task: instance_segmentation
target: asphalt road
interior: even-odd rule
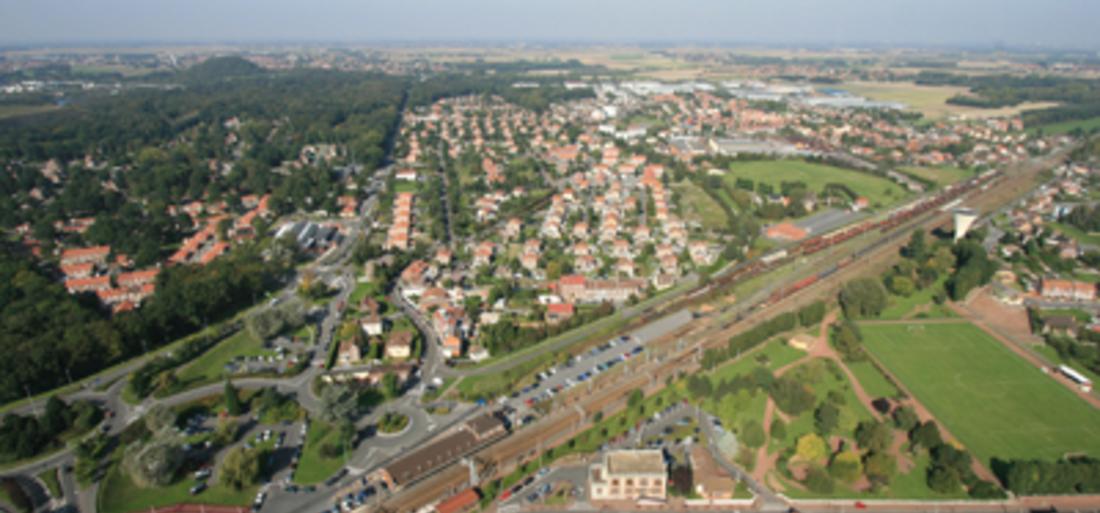
[[[622,365],[631,368],[635,366],[635,361],[646,361],[650,356],[644,349],[647,344],[664,336],[688,324],[692,319],[692,315],[685,310],[661,318],[624,336],[613,338],[610,341],[573,358],[570,362],[553,367],[553,373],[536,384],[515,393],[497,404],[511,406],[520,413],[520,418],[529,413],[531,408],[535,403],[550,400],[556,395],[576,387],[590,387],[593,378],[615,366]],[[612,365],[607,369],[599,369],[599,365]]]

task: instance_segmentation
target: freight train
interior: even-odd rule
[[[707,284],[678,300],[661,306],[648,309],[639,316],[639,322],[644,323],[667,312],[679,309],[698,301],[708,299],[736,283],[749,279],[801,257],[808,256],[845,242],[860,235],[876,230],[889,235],[843,259],[824,271],[777,290],[762,305],[771,304],[814,284],[879,247],[906,234],[902,232],[889,233],[897,228],[935,209],[948,209],[960,203],[964,195],[978,188],[984,190],[1001,178],[1001,171],[990,170],[965,181],[947,186],[936,194],[920,198],[876,217],[820,235],[806,239],[791,247],[776,250],[754,259],[739,263],[726,273],[713,277]]]

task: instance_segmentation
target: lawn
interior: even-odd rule
[[[679,192],[684,217],[699,222],[706,230],[720,230],[727,227],[727,219],[725,213],[719,204],[698,186],[685,180],[674,185],[674,189]]]
[[[44,482],[51,496],[55,498],[62,498],[62,492],[60,482],[57,474],[58,472],[56,468],[51,468],[40,473],[36,476]]]
[[[405,181],[399,181],[394,183],[394,193],[404,193],[406,192],[415,194],[417,191],[417,183],[413,182]]]
[[[896,397],[899,392],[895,386],[875,367],[873,363],[867,360],[855,362],[847,362],[846,365],[862,386],[865,391],[874,398],[887,397]]]
[[[322,447],[327,444],[339,442],[339,430],[336,426],[318,420],[314,420],[310,422],[298,469],[294,475],[294,482],[301,484],[313,484],[320,483],[334,474],[343,466],[344,458],[340,457],[334,458],[328,458],[322,455]]]
[[[820,193],[828,183],[840,183],[846,185],[859,195],[867,197],[872,205],[890,205],[907,196],[906,192],[898,185],[886,179],[868,174],[827,165],[811,163],[799,160],[763,160],[733,163],[730,167],[731,172],[724,175],[724,179],[732,186],[738,178],[745,178],[758,182],[770,183],[778,192],[782,182],[802,181],[811,191]]]
[[[934,167],[904,167],[899,169],[899,171],[933,182],[940,186],[947,186],[975,176],[971,171],[952,166],[936,166]]]
[[[934,294],[938,291],[943,291],[948,276],[945,274],[937,279],[934,283],[906,297],[890,294],[888,298],[889,304],[879,315],[879,319],[890,320],[898,320],[911,316],[918,307],[932,303]],[[943,315],[943,310],[929,307],[926,317],[944,317],[949,315]]]
[[[199,385],[219,381],[225,374],[225,365],[238,357],[274,355],[272,351],[264,349],[260,341],[256,340],[247,330],[242,330],[220,343],[177,371],[177,377],[186,389]]]
[[[815,406],[793,418],[787,427],[787,435],[783,441],[772,440],[768,447],[771,453],[777,448],[792,446],[798,437],[814,431],[814,408],[827,400],[830,390],[839,393],[844,399],[843,405],[838,405],[840,412],[838,425],[831,433],[851,439],[855,428],[860,421],[873,419],[866,405],[860,403],[853,390],[851,383],[833,361],[820,358],[815,358],[792,369],[783,375],[809,385],[816,398]]]
[[[1061,232],[1066,236],[1071,238],[1082,244],[1093,245],[1100,245],[1100,234],[1086,232],[1074,226],[1064,223],[1052,222],[1047,225]]]
[[[1028,129],[1033,133],[1037,133],[1040,129],[1045,135],[1065,134],[1079,128],[1088,133],[1093,130],[1100,129],[1100,117],[1087,118],[1089,119],[1066,121],[1035,126]]]
[[[987,464],[995,457],[1057,459],[1068,453],[1082,452],[1093,456],[1100,455],[1100,413],[1063,386],[1024,361],[975,326],[968,324],[907,324],[861,325],[865,346],[978,457]]]
[[[102,513],[130,513],[183,503],[240,506],[245,506],[253,500],[259,486],[248,487],[239,491],[219,484],[213,480],[209,481],[209,488],[197,495],[192,496],[188,491],[196,482],[188,476],[182,476],[173,484],[168,486],[143,488],[134,483],[118,463],[111,467],[101,486],[98,496],[98,511]]]
[[[52,111],[60,108],[52,104],[45,104],[43,105],[0,105],[0,119],[10,118]]]
[[[805,355],[804,351],[792,347],[783,342],[783,338],[777,338],[763,345],[759,349],[732,362],[718,367],[711,372],[709,377],[716,386],[719,382],[731,379],[739,375],[746,375],[758,366],[762,366],[772,371],[790,363]]]

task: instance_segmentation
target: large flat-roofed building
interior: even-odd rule
[[[485,413],[468,421],[451,433],[423,446],[386,466],[379,471],[379,475],[391,488],[404,486],[425,476],[449,464],[486,443],[506,433],[507,429],[503,420],[496,413]]]
[[[618,450],[606,452],[602,462],[595,463],[590,467],[589,478],[589,486],[592,501],[634,501],[642,498],[664,500],[666,496],[667,468],[661,450]]]

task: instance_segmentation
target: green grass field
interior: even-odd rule
[[[840,415],[837,427],[832,434],[851,438],[855,428],[860,421],[873,419],[867,406],[863,405],[853,391],[852,385],[847,378],[831,360],[815,358],[792,369],[783,376],[793,378],[799,382],[808,384],[816,397],[815,407],[825,401],[830,391],[834,391],[844,396],[844,405],[839,405]],[[772,440],[769,446],[769,453],[784,447],[790,447],[798,437],[814,431],[814,412],[812,408],[792,418],[787,427],[787,435],[783,441]]]
[[[698,221],[705,228],[711,230],[719,230],[727,227],[727,219],[725,213],[719,204],[696,185],[685,180],[672,187],[680,193],[684,217]]]
[[[716,388],[720,383],[751,372],[759,366],[773,371],[804,356],[805,352],[791,347],[778,338],[767,343],[758,349],[733,362],[716,368],[707,375]],[[718,417],[725,426],[737,429],[750,419],[758,420],[762,418],[767,400],[767,392],[757,391],[751,394],[746,393],[742,396],[728,395],[721,401],[716,401],[711,397],[700,402],[703,409]]]
[[[899,171],[913,175],[919,178],[934,182],[940,186],[946,186],[969,178],[974,175],[971,171],[951,166],[936,166],[934,167],[904,167],[899,169]]]
[[[1067,133],[1079,128],[1088,133],[1093,130],[1100,129],[1100,117],[1095,117],[1082,120],[1075,120],[1041,125],[1029,128],[1029,132],[1036,133],[1041,129],[1044,134],[1050,135]]]
[[[101,485],[98,497],[98,511],[105,513],[130,513],[183,503],[219,505],[244,506],[252,501],[259,487],[259,485],[238,490],[219,484],[213,480],[209,481],[209,488],[201,493],[193,496],[188,491],[196,482],[189,476],[181,476],[174,484],[163,487],[141,487],[134,483],[118,463],[111,468]]]
[[[1068,453],[1083,452],[1093,456],[1100,455],[1100,413],[1069,390],[1024,361],[975,326],[968,324],[927,324],[861,325],[865,346],[978,457],[987,464],[995,457],[1056,459]]]
[[[1074,226],[1064,223],[1052,222],[1047,225],[1061,232],[1066,236],[1073,239],[1082,244],[1095,245],[1100,245],[1100,235],[1086,232]]]
[[[888,296],[888,306],[880,314],[879,319],[892,320],[903,319],[914,315],[917,308],[926,305],[930,305],[925,311],[927,317],[948,317],[953,316],[948,309],[938,308],[933,304],[933,297],[936,292],[942,290],[948,276],[944,275],[940,277],[932,284],[906,297],[898,296],[892,294]]]
[[[729,172],[723,178],[732,185],[739,178],[745,178],[758,182],[770,183],[778,191],[782,182],[800,181],[805,183],[809,189],[815,192],[821,192],[827,183],[841,183],[846,185],[858,194],[867,197],[873,205],[890,205],[906,197],[907,193],[898,185],[886,179],[855,171],[797,160],[765,160],[761,161],[739,162],[732,164]]]
[[[46,486],[51,497],[58,498],[62,497],[61,485],[58,476],[58,471],[55,467],[42,472],[36,475],[40,479],[41,479]]]
[[[334,458],[327,458],[321,454],[321,448],[326,444],[339,442],[339,430],[333,425],[316,420],[310,423],[298,468],[294,475],[294,482],[302,484],[313,484],[320,483],[334,474],[344,464],[344,459],[340,457]]]
[[[177,373],[177,378],[188,388],[220,380],[224,376],[225,370],[223,366],[239,356],[250,356],[273,355],[272,351],[263,348],[261,343],[249,334],[247,330],[242,330],[229,338],[223,341],[182,368]]]
[[[870,361],[865,360],[856,362],[847,362],[846,365],[862,386],[865,391],[873,397],[877,398],[882,397],[894,397],[898,395],[898,390]]]
[[[60,108],[50,103],[45,105],[0,105],[0,119],[10,118],[52,111]]]

